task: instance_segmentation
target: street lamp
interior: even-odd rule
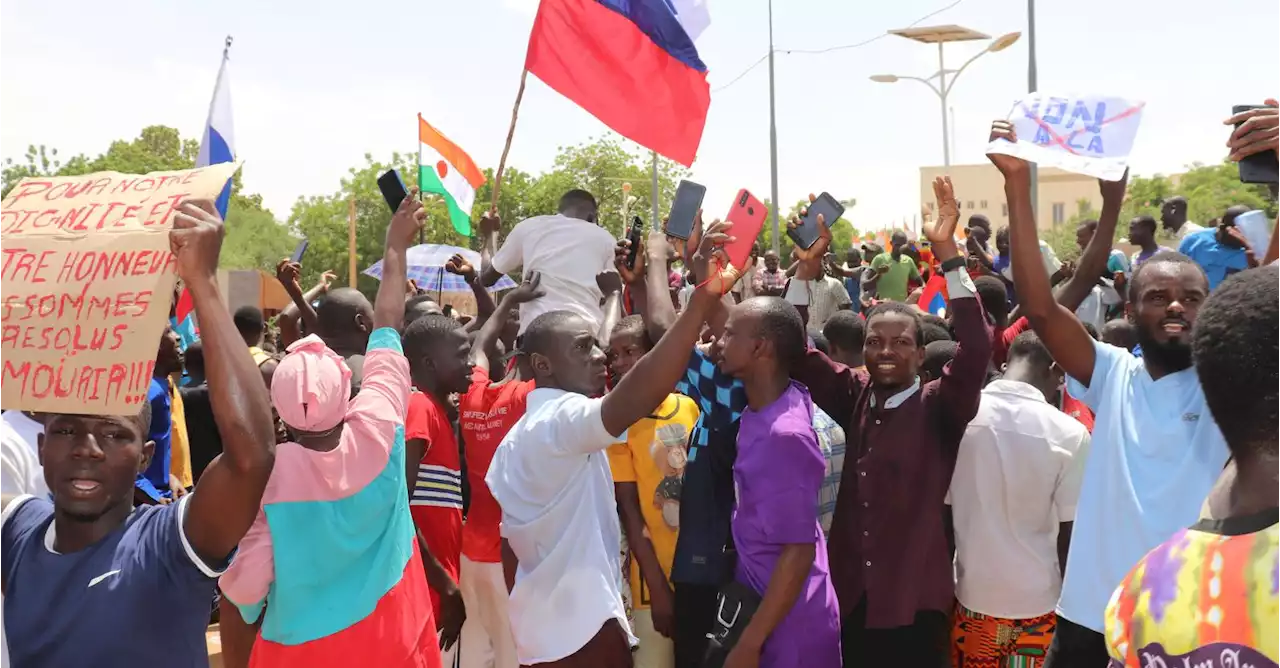
[[[936,43],[938,47],[939,70],[928,77],[901,76],[890,74],[880,74],[869,77],[872,81],[880,83],[892,83],[902,80],[919,81],[931,89],[940,98],[942,117],[942,128],[944,167],[950,167],[950,146],[947,116],[947,98],[959,74],[983,54],[1002,51],[1016,42],[1022,36],[1020,32],[1008,33],[993,40],[981,51],[970,58],[955,70],[947,70],[944,63],[943,45],[948,42],[971,41],[991,38],[987,35],[961,26],[945,25],[939,26],[893,30],[888,33],[923,43]],[[936,77],[938,84],[932,83]]]

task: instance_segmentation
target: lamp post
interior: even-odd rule
[[[872,75],[870,80],[881,83],[892,83],[902,80],[918,81],[924,84],[939,97],[942,121],[942,134],[944,167],[950,167],[950,145],[947,98],[959,75],[971,64],[983,55],[1004,50],[1020,38],[1020,32],[1008,33],[993,40],[981,51],[970,58],[955,70],[946,70],[944,58],[944,44],[948,42],[968,41],[989,39],[988,35],[955,25],[895,30],[888,32],[922,43],[937,44],[939,70],[928,77],[901,76],[890,74]],[[937,83],[932,82],[936,77]]]
[[[776,110],[775,109],[774,57],[772,13],[772,0],[768,1],[769,35],[769,49],[768,53],[769,75],[770,154],[771,184],[771,201],[773,205],[772,218],[772,249],[775,253],[779,252],[779,221],[777,149]]]

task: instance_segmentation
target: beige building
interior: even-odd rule
[[[1003,177],[993,164],[984,164],[920,167],[920,201],[931,210],[936,206],[932,185],[935,177],[949,174],[960,206],[962,224],[973,214],[985,214],[996,230],[1008,225],[1008,216]],[[1089,211],[1098,212],[1102,203],[1097,179],[1055,168],[1039,168],[1038,175],[1037,227],[1043,229],[1068,220],[1080,212],[1082,199],[1088,202]]]

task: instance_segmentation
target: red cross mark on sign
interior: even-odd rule
[[[1050,124],[1043,120],[1043,114],[1038,115],[1022,101],[1019,105],[1026,116],[1034,121],[1049,137],[1052,143],[1057,145],[1072,155],[1080,155],[1069,142],[1088,129],[1089,125],[1085,125],[1072,131],[1065,138],[1056,132]],[[1143,108],[1145,103],[1139,103],[1113,116],[1100,120],[1095,127],[1100,128],[1105,125],[1113,123],[1138,113]]]

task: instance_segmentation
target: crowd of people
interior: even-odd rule
[[[3,412],[3,582],[6,661],[15,667],[207,665],[206,628],[217,620],[224,666],[711,667],[1273,666],[1279,660],[1277,471],[1280,280],[1274,232],[1268,248],[1253,248],[1234,221],[1247,211],[1233,206],[1204,228],[1188,220],[1185,197],[1127,223],[1132,257],[1113,248],[1127,181],[1100,181],[1102,211],[1078,229],[1079,261],[1064,264],[1038,237],[1027,162],[1014,156],[990,155],[1005,182],[1010,224],[997,230],[981,215],[962,222],[950,179],[938,177],[922,240],[895,231],[888,250],[871,243],[832,253],[830,231],[788,259],[757,249],[745,267],[732,267],[721,249],[736,233],[730,223],[697,224],[687,242],[655,231],[634,248],[599,228],[592,194],[569,190],[555,213],[522,221],[501,241],[496,214],[480,219],[481,266],[455,255],[446,268],[472,286],[477,313],[462,316],[406,281],[406,253],[425,221],[415,188],[390,218],[376,298],[322,281],[304,292],[298,263],[282,260],[276,272],[293,303],[270,324],[254,306],[228,313],[215,278],[224,225],[210,201],[185,201],[169,234],[180,280],[194,303],[200,339],[185,348],[171,329],[160,338],[150,396],[137,416]],[[1230,119],[1233,160],[1277,149],[1277,109],[1271,106]],[[922,310],[921,291],[933,276],[945,281],[945,311]],[[495,303],[487,288],[517,270],[522,281]],[[1017,141],[1010,123],[995,121],[989,139]]]

